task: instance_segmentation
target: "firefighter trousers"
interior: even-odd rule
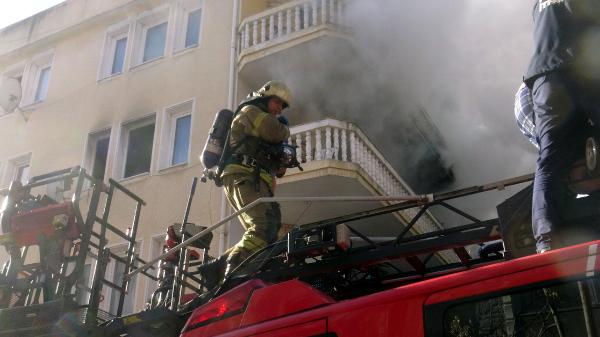
[[[265,203],[260,204],[240,215],[239,219],[245,230],[241,240],[228,251],[229,255],[229,260],[236,256],[242,256],[245,258],[257,251],[276,241],[278,232],[281,225],[281,215],[279,203]],[[227,175],[222,178],[226,196],[231,206],[237,211],[254,201],[263,197],[273,197],[273,192],[269,185],[260,178],[257,188],[254,175],[240,173]]]
[[[568,73],[556,71],[542,76],[535,80],[532,91],[534,106],[537,140],[540,145],[533,190],[532,219],[533,231],[538,252],[563,245],[557,234],[566,229],[562,214],[562,206],[566,203],[566,199],[575,197],[568,191],[565,181],[569,169],[576,160],[583,157],[585,138],[584,131],[586,118],[594,113],[583,102],[582,96],[586,93],[576,80]]]

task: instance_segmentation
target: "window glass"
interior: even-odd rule
[[[128,314],[133,313],[134,305],[134,296],[136,289],[136,276],[133,276],[128,285],[128,290],[124,300],[122,314]],[[113,283],[121,286],[123,281],[123,277],[125,273],[125,264],[119,261],[115,261],[113,279]],[[112,289],[112,293],[110,297],[110,306],[109,313],[116,314],[118,310],[118,306],[120,297],[120,291]]]
[[[192,46],[197,45],[199,41],[199,37],[201,17],[201,9],[192,11],[188,14],[188,18],[186,30],[185,45],[186,48]]]
[[[80,291],[78,295],[77,302],[78,304],[83,305],[88,304],[90,292],[90,291],[86,289],[89,287],[90,283],[91,267],[91,263],[90,265],[89,263],[84,265],[83,270],[83,285],[85,288],[80,289]]]
[[[126,159],[124,177],[130,177],[139,174],[149,172],[151,160],[155,125],[153,123],[144,126],[129,130],[129,134],[126,155]]]
[[[125,54],[127,43],[127,38],[125,37],[120,39],[115,42],[115,51],[113,56],[113,60],[111,74],[121,73],[123,69]]]
[[[167,21],[158,25],[148,28],[145,41],[143,58],[142,61],[144,62],[163,56],[164,52],[166,35],[167,25]]]
[[[46,67],[40,70],[38,82],[36,90],[35,98],[35,102],[41,101],[45,99],[47,94],[50,71],[51,67]]]
[[[506,337],[510,336],[527,337],[555,337],[569,337],[588,336],[586,329],[584,314],[582,307],[582,296],[588,296],[591,304],[591,316],[596,322],[600,322],[600,303],[597,295],[600,283],[596,280],[593,279],[538,288],[461,304],[449,307],[444,313],[444,336],[455,337]],[[597,326],[594,336],[600,333]],[[580,292],[580,284],[584,291]]]
[[[92,168],[92,176],[100,181],[104,180],[107,160],[108,154],[108,150],[110,138],[106,137],[107,138],[101,138],[96,141],[93,161]]]
[[[20,181],[23,185],[27,184],[27,183],[29,179],[30,165],[26,164],[26,165],[17,166],[16,169],[15,179],[16,181]]]
[[[173,154],[171,164],[175,165],[187,162],[188,158],[189,143],[190,137],[190,129],[191,115],[185,115],[187,116],[180,117],[176,119],[175,128],[174,142],[173,149]]]

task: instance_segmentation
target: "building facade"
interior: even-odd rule
[[[138,254],[146,260],[161,254],[165,226],[181,221],[192,179],[203,174],[199,156],[216,112],[225,107],[232,109],[243,98],[268,80],[277,79],[288,83],[296,97],[288,114],[292,123],[290,142],[296,144],[305,171],[291,169],[278,183],[276,194],[280,196],[365,195],[410,195],[412,190],[359,126],[306,103],[307,98],[320,94],[309,88],[322,69],[339,65],[339,54],[352,55],[352,34],[345,24],[346,0],[308,0],[286,1],[249,0],[69,0],[0,31],[0,78],[16,78],[22,85],[22,101],[15,112],[0,111],[0,189],[6,189],[12,180],[26,182],[32,176],[79,165],[99,180],[114,179],[143,198],[147,204],[142,210],[138,235]],[[296,225],[382,204],[373,202],[357,206],[341,202],[332,204],[282,203],[284,224]],[[189,221],[205,227],[216,222],[228,213],[221,190],[210,183],[198,186]],[[407,212],[391,215],[378,223],[361,224],[370,236],[383,237],[390,235],[390,227],[404,227],[417,212]],[[142,309],[153,289],[154,283],[136,279],[130,287],[124,312]],[[212,243],[211,255],[217,255],[241,237],[241,227],[235,222],[218,229]],[[131,220],[131,206],[117,198],[113,203],[112,223],[125,231]],[[427,213],[414,228],[415,233],[439,229],[442,225]],[[112,311],[115,297],[106,288],[103,309]],[[114,236],[107,245],[116,252],[124,251],[125,245]],[[109,277],[118,278],[123,271],[114,261],[108,268]]]

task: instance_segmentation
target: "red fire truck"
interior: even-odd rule
[[[562,234],[572,239],[567,247],[535,255],[530,225],[530,186],[498,205],[498,218],[483,221],[451,205],[450,200],[523,183],[533,178],[526,176],[495,183],[388,205],[378,208],[304,225],[290,232],[287,238],[266,248],[248,259],[217,289],[212,289],[181,307],[178,314],[187,321],[180,331],[180,337],[231,336],[422,336],[426,337],[525,336],[591,337],[600,334],[600,289],[598,247],[597,221],[600,217],[599,201],[593,196],[573,199],[572,205],[565,206],[570,212],[571,231]],[[351,225],[353,221],[406,210],[412,208],[419,209],[397,237],[387,241],[372,240]],[[409,230],[426,211],[435,206],[443,207],[465,218],[472,223],[429,233],[410,235]],[[147,323],[140,319],[129,326],[138,330]],[[480,246],[474,254],[473,245]],[[123,319],[130,320],[137,314]]]

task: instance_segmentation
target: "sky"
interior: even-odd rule
[[[65,1],[66,0],[0,0],[0,29],[22,20],[55,5]]]

